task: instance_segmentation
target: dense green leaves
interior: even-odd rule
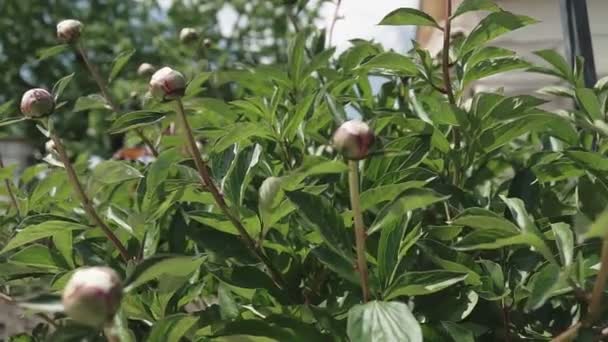
[[[165,115],[163,113],[147,111],[137,111],[120,115],[113,123],[108,132],[112,134],[121,133],[133,129],[137,127],[145,126],[154,124],[158,122],[163,119]]]

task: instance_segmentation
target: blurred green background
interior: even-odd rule
[[[122,52],[135,49],[135,53],[117,79],[110,84],[113,95],[121,105],[121,111],[128,111],[146,91],[147,77],[137,76],[138,64],[145,62],[158,66],[169,65],[182,71],[189,79],[203,71],[241,68],[258,64],[282,64],[286,59],[289,44],[296,27],[301,30],[314,26],[322,1],[292,0],[187,0],[180,1],[154,0],[129,1],[121,0],[0,0],[0,115],[6,118],[19,113],[18,104],[24,91],[33,87],[42,87],[50,90],[55,82],[66,75],[76,73],[61,98],[66,104],[60,111],[60,128],[63,137],[71,141],[78,150],[109,157],[122,143],[122,137],[110,137],[104,132],[110,112],[104,109],[95,109],[73,112],[74,103],[79,97],[98,93],[97,87],[85,68],[83,61],[70,49],[43,60],[38,59],[41,51],[58,44],[55,35],[56,24],[61,20],[71,18],[79,20],[85,24],[83,40],[90,58],[104,77],[108,76],[114,59]],[[22,122],[18,124],[0,128],[0,139],[24,139],[40,150],[45,140],[32,123]],[[186,26],[194,28],[201,34],[200,39],[188,44],[179,42],[179,31]],[[228,85],[207,95],[229,99],[233,96]]]

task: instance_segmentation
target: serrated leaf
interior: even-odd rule
[[[130,59],[136,51],[135,49],[130,49],[132,50],[127,50],[122,52],[117,55],[113,62],[112,68],[108,79],[110,83],[114,80],[126,65]]]
[[[112,125],[108,131],[108,133],[113,134],[123,133],[123,132],[139,127],[155,124],[159,122],[165,117],[165,113],[142,110],[144,111],[136,111],[124,114],[119,117],[114,121]]]
[[[430,26],[435,27],[441,29],[437,22],[429,15],[419,10],[412,8],[400,8],[391,12],[384,17],[378,25],[407,25],[426,26]]]
[[[395,302],[387,302],[373,301],[368,303],[355,306],[349,310],[347,324],[347,333],[350,340],[360,342],[392,341],[409,342],[423,342],[422,332],[420,325],[406,304]]]

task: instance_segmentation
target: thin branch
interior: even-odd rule
[[[573,341],[577,334],[579,329],[581,326],[581,322],[577,322],[565,331],[551,340],[553,342],[568,342]]]
[[[330,47],[332,46],[333,32],[334,34],[335,25],[338,19],[338,16],[341,3],[341,0],[337,0],[336,6],[335,9],[330,26],[328,36],[328,42],[327,46]]]
[[[182,101],[178,98],[175,102],[178,119],[181,123],[187,142],[189,151],[194,161],[197,170],[201,179],[202,184],[212,195],[219,208],[237,230],[242,240],[251,253],[263,263],[266,265],[276,285],[282,288],[286,287],[286,282],[281,274],[274,266],[270,260],[259,247],[243,225],[228,206],[225,201],[210,175],[206,164],[202,159],[190,126],[186,116]]]
[[[108,87],[104,79],[100,75],[94,65],[90,61],[85,50],[83,45],[80,43],[76,46],[76,50],[83,60],[89,72],[95,81],[102,95],[111,108],[116,114],[120,113],[120,109],[116,102],[115,102],[108,89]],[[152,142],[148,139],[140,128],[135,128],[134,131],[137,135],[144,143],[150,150],[155,157],[158,157],[158,151]]]
[[[5,185],[12,204],[15,207],[16,211],[18,217],[21,217],[21,215],[17,199],[13,191],[12,186],[10,179],[9,180],[8,178],[4,180]],[[4,165],[1,154],[0,156],[0,169],[4,169]]]
[[[368,269],[366,259],[366,249],[365,245],[366,235],[362,214],[362,210],[360,205],[359,182],[358,161],[349,160],[349,188],[351,204],[351,207],[354,218],[356,245],[357,263],[357,269],[360,276],[361,287],[363,294],[363,301],[365,302],[369,301],[370,297],[369,282]]]
[[[93,206],[92,202],[85,192],[83,187],[79,180],[77,175],[70,161],[64,146],[60,138],[53,132],[51,132],[50,136],[54,143],[59,156],[65,168],[70,182],[81,202],[89,218],[99,227],[120,253],[125,262],[131,259],[127,250],[121,242],[108,226],[103,221]]]
[[[442,67],[444,83],[445,89],[449,100],[452,105],[456,103],[451,82],[450,75],[450,64],[449,57],[450,49],[451,27],[451,21],[452,5],[451,0],[446,0],[447,4],[446,9],[446,15],[443,44]]]

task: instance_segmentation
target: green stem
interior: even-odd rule
[[[83,60],[89,72],[95,81],[102,95],[106,101],[110,106],[115,113],[120,113],[119,107],[109,92],[108,87],[104,79],[100,75],[97,71],[95,67],[90,61],[85,50],[83,45],[79,43],[76,47],[76,50]],[[135,128],[134,131],[137,135],[144,143],[150,150],[155,157],[158,157],[158,151],[152,142],[148,139],[140,128]]]
[[[201,179],[202,184],[212,195],[217,205],[223,213],[237,230],[242,240],[252,255],[261,261],[268,269],[276,285],[283,289],[286,285],[282,275],[274,266],[270,260],[258,246],[246,229],[233,212],[228,206],[219,190],[210,175],[206,164],[202,159],[193,134],[185,113],[182,101],[178,98],[175,102],[178,119],[181,124],[182,130],[185,135],[189,151],[194,161],[197,170]]]
[[[357,262],[357,269],[360,276],[360,279],[364,302],[368,302],[370,298],[369,281],[368,269],[366,259],[366,249],[365,245],[366,235],[360,202],[359,185],[359,180],[358,161],[349,160],[349,187],[352,213],[354,218]]]
[[[89,217],[103,232],[106,236],[113,244],[119,252],[125,262],[131,259],[130,258],[127,250],[117,237],[101,218],[93,206],[92,202],[86,193],[70,161],[64,146],[60,138],[54,133],[54,132],[50,132],[50,136],[55,145],[55,147],[67,173],[68,179],[75,191],[83,206],[85,211]]]

